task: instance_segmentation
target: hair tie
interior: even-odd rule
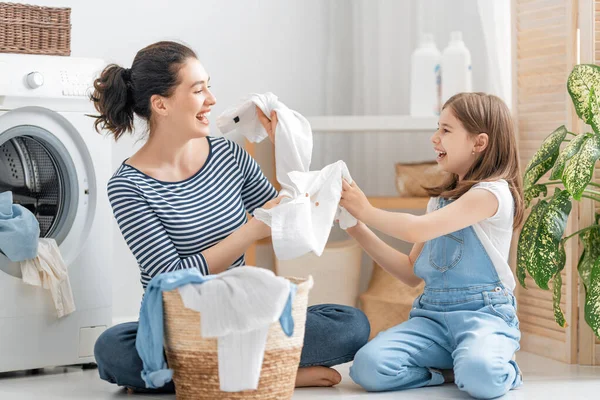
[[[126,82],[130,82],[131,80],[131,69],[127,68],[123,68],[122,76],[123,78]]]

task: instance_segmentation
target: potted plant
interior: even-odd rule
[[[541,289],[549,290],[550,281],[553,292],[553,305],[555,319],[560,326],[565,327],[566,323],[560,304],[562,280],[561,273],[566,263],[565,242],[577,237],[582,241],[584,249],[578,264],[578,270],[585,287],[585,320],[600,339],[600,215],[596,215],[594,223],[564,238],[564,232],[569,214],[572,208],[572,200],[590,199],[600,203],[600,185],[591,181],[595,165],[600,155],[600,67],[593,65],[576,65],[570,74],[567,83],[567,88],[579,117],[592,128],[593,132],[582,133],[577,135],[568,131],[565,126],[561,126],[546,138],[525,169],[524,178],[524,194],[526,207],[530,206],[534,199],[541,197],[531,208],[531,212],[524,224],[518,242],[516,275],[521,285],[526,288],[525,278],[528,273]],[[552,195],[548,197],[549,187],[557,185],[565,188],[556,187]],[[544,182],[538,181],[551,170],[550,178]],[[563,143],[567,144],[561,149]]]

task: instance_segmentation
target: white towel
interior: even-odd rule
[[[43,287],[45,289],[49,289],[59,318],[67,315],[75,311],[75,306],[67,269],[55,239],[40,238],[38,245],[38,255],[34,258],[20,262],[23,282],[30,285]]]
[[[339,219],[342,230],[354,226],[358,221],[339,205],[343,177],[351,183],[352,179],[345,163],[341,161],[328,165],[320,171],[309,172],[312,150],[312,131],[308,122],[302,115],[288,108],[271,93],[251,95],[239,105],[224,112],[217,120],[217,124],[222,133],[238,132],[253,142],[264,140],[268,136],[259,120],[255,108],[256,104],[268,117],[272,110],[276,111],[278,119],[275,135],[275,152],[277,179],[282,188],[280,194],[289,198],[283,199],[279,205],[269,210],[257,209],[253,216],[271,227],[274,250],[277,257],[282,260],[292,259],[312,251],[318,256],[322,254],[328,239],[334,219]]]
[[[280,318],[290,293],[290,282],[286,279],[276,276],[269,270],[253,267],[239,267],[228,270],[201,284],[189,284],[179,288],[184,306],[201,313],[201,336],[206,337],[218,337],[218,358],[220,387],[221,391],[232,392],[256,389],[258,386],[268,331],[271,324]]]

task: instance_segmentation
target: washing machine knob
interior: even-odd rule
[[[44,83],[44,78],[42,74],[38,72],[32,72],[27,75],[27,82],[28,86],[32,89],[35,89],[41,87]]]

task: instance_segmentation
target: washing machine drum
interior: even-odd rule
[[[19,126],[6,132],[9,139],[2,141],[4,134],[0,136],[0,192],[9,191],[13,192],[13,203],[21,205],[33,213],[39,222],[40,232],[40,237],[53,237],[59,242],[65,237],[65,222],[73,222],[71,217],[74,193],[72,186],[74,179],[69,173],[73,174],[74,170],[69,171],[67,165],[72,163],[65,148],[55,141],[55,137],[43,129],[31,126]]]

